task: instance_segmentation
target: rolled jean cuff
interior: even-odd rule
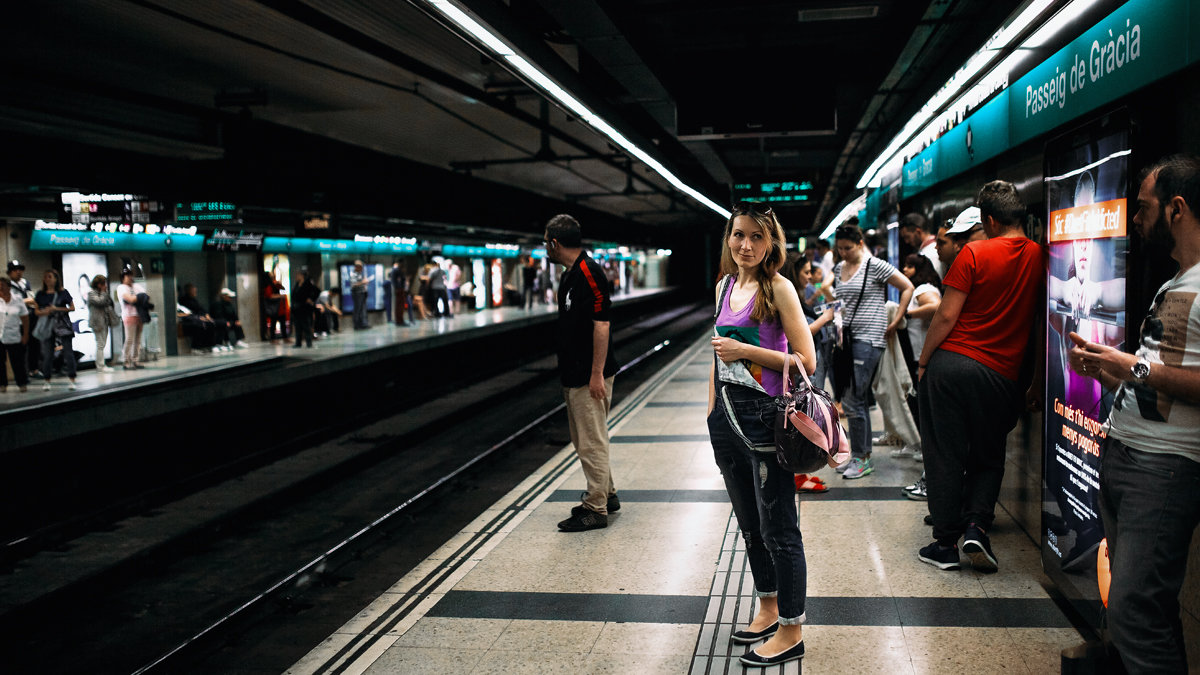
[[[755,597],[760,598],[773,598],[778,596],[778,590],[768,591],[758,591],[756,588],[755,593]]]
[[[792,618],[785,618],[781,617],[777,620],[781,626],[792,625],[799,625],[806,622],[806,613],[802,613],[800,616]]]

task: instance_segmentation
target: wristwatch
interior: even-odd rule
[[[1137,384],[1145,384],[1146,379],[1150,373],[1150,362],[1144,358],[1138,358],[1134,365],[1130,369],[1132,377]]]

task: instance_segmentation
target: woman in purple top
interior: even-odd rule
[[[733,634],[731,640],[744,645],[768,638],[768,642],[740,657],[746,666],[761,667],[802,658],[804,649],[801,632],[806,594],[806,564],[794,500],[795,486],[793,473],[778,466],[774,452],[775,397],[782,392],[782,369],[791,365],[793,352],[810,375],[816,366],[815,349],[794,284],[777,273],[786,256],[784,231],[767,205],[743,202],[736,206],[725,228],[721,265],[723,277],[717,288],[718,311],[712,344],[715,356],[710,386],[708,425],[715,458],[723,477],[742,534],[758,597],[757,614],[748,627]]]

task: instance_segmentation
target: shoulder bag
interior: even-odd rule
[[[48,340],[53,335],[53,326],[49,316],[38,317],[35,325],[31,333],[33,337],[40,341]]]
[[[827,465],[835,467],[849,459],[851,449],[839,423],[839,415],[828,392],[812,386],[798,356],[789,352],[790,359],[783,369],[783,393],[776,398],[777,412],[774,425],[776,458],[781,467],[794,473],[811,473]],[[789,382],[790,364],[794,361],[802,377]]]
[[[832,378],[834,391],[840,399],[846,389],[854,386],[853,367],[853,333],[851,324],[859,309],[865,291],[865,287],[869,280],[868,276],[871,259],[868,257],[863,274],[863,281],[855,308],[849,320],[843,322],[842,329],[842,339],[834,344],[831,357],[832,361],[830,371]]]

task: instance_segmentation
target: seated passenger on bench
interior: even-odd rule
[[[245,334],[240,322],[236,305],[232,299],[237,296],[230,288],[222,288],[217,298],[213,303],[210,315],[217,326],[219,335],[225,345],[230,345],[243,349],[250,348],[244,340]]]
[[[210,351],[215,354],[224,351],[219,345],[219,333],[217,325],[199,302],[197,298],[197,287],[191,283],[186,283],[178,302],[177,315],[186,337],[190,338],[193,351]]]

